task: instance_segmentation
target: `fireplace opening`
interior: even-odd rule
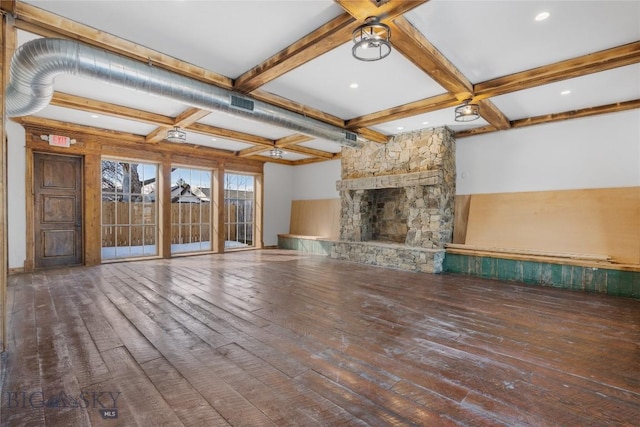
[[[371,212],[370,211],[371,223],[371,240],[384,242],[399,243],[405,244],[408,230],[407,219],[408,215],[407,211],[408,203],[405,188],[386,188],[371,190],[370,200]]]

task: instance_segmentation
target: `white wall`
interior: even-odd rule
[[[9,268],[23,268],[26,255],[26,227],[25,170],[26,166],[25,153],[25,131],[23,127],[11,121],[6,121],[6,129],[8,137],[7,157],[8,195],[7,193],[8,213],[8,263]]]
[[[640,109],[534,126],[458,139],[456,143],[457,194],[538,191],[573,189],[640,186]]]
[[[481,135],[457,140],[457,194],[463,194],[636,186],[640,186],[640,110],[629,111]],[[291,200],[303,200],[339,198],[335,185],[341,174],[340,159],[295,167],[266,163],[264,171],[265,192],[264,221],[264,245],[277,245],[277,233],[288,233]],[[8,121],[8,208],[9,268],[22,268],[26,254],[25,169],[25,132],[21,126]]]
[[[277,234],[285,234],[289,232],[289,226],[292,196],[293,192],[294,174],[295,167],[271,163],[266,163],[264,169],[264,216],[263,220],[264,226],[263,241],[265,246],[270,246],[277,245]]]
[[[336,181],[341,179],[341,160],[332,160],[329,161],[299,166],[294,167],[293,200],[310,200],[340,198],[339,193],[336,189]]]

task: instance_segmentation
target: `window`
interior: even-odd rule
[[[224,217],[225,231],[225,249],[233,249],[254,246],[254,232],[255,218],[254,214],[255,198],[254,184],[255,180],[254,176],[228,173],[226,172],[224,186],[224,209],[225,213]]]
[[[102,160],[102,213],[101,217],[102,241],[102,259],[111,259],[137,257],[154,256],[158,254],[157,241],[157,215],[156,190],[158,169],[157,165],[114,160]]]
[[[211,224],[212,220],[211,204],[212,172],[207,170],[174,167],[171,174],[171,253],[179,253],[205,251],[210,251],[212,247],[211,232],[212,228]]]

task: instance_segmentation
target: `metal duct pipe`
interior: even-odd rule
[[[351,147],[359,147],[368,140],[358,134],[252,98],[128,58],[70,40],[43,38],[24,43],[15,53],[10,66],[10,82],[6,91],[7,114],[11,117],[28,115],[38,112],[49,104],[54,92],[53,84],[56,76],[63,73],[96,79],[104,82],[177,101],[189,106],[212,111],[219,111],[283,127],[311,136],[326,139]]]

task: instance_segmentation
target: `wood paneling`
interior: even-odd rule
[[[318,236],[330,239],[337,239],[339,235],[339,230],[340,210],[341,204],[340,199],[317,199],[315,200],[293,200],[291,203],[291,212],[289,233],[294,235],[311,236]]]
[[[560,252],[611,257],[616,263],[640,264],[640,187],[597,189],[472,195],[465,244],[478,247],[507,249],[511,248],[556,253]]]
[[[638,353],[638,300],[452,275],[434,275],[396,271],[288,251],[264,250],[111,264],[12,276],[9,288],[9,354],[4,360],[1,424],[9,426],[162,426],[284,426],[450,426],[633,426],[640,419]],[[102,420],[90,396],[88,406],[47,407],[39,405],[39,393],[29,405],[31,393],[43,392],[45,400],[62,394],[71,397],[103,391],[103,405],[113,407],[109,392],[117,396],[118,420]]]
[[[464,244],[466,240],[467,228],[471,195],[458,195],[455,197],[454,214],[453,243],[458,244]]]

